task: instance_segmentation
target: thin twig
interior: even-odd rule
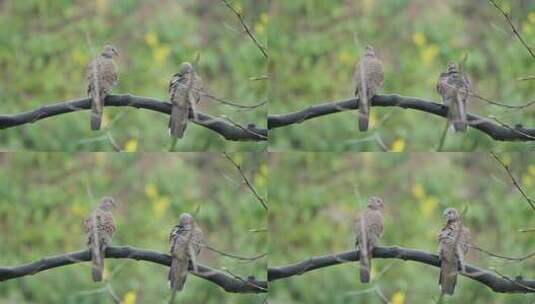
[[[502,14],[504,16],[511,27],[513,32],[518,38],[531,55],[535,60],[535,54],[521,36],[512,22],[509,15],[493,0],[489,0],[489,2],[495,6]]]
[[[521,81],[531,80],[535,80],[535,75],[528,75],[530,76],[520,77],[517,79]]]
[[[239,260],[250,261],[254,261],[262,258],[268,255],[265,253],[255,256],[251,257],[240,256],[227,253],[224,252],[217,249],[206,244],[201,244],[201,245],[209,250],[217,253],[224,256]]]
[[[514,109],[523,109],[527,107],[531,106],[535,104],[535,101],[532,101],[524,104],[518,105],[510,105],[494,101],[491,100],[487,98],[481,96],[472,92],[469,92],[469,94],[477,99],[481,100],[493,105],[507,108]]]
[[[441,152],[444,146],[445,141],[448,129],[449,129],[449,122],[446,122],[446,124],[443,132],[440,139],[439,144],[437,148],[436,152]]]
[[[247,34],[251,39],[253,42],[262,53],[265,58],[269,58],[268,54],[266,50],[262,44],[260,43],[252,32],[247,24],[244,19],[241,13],[236,10],[227,0],[221,0],[238,18],[242,26]]]
[[[265,210],[269,210],[268,209],[267,205],[264,199],[258,193],[252,184],[243,172],[241,166],[234,161],[225,151],[223,154],[237,169],[247,187],[249,188],[258,202],[262,205]]]
[[[504,163],[502,159],[501,159],[493,152],[491,152],[491,155],[504,167],[511,179],[514,185],[525,199],[534,211],[535,209],[535,201],[527,196],[527,195],[515,178],[511,171],[511,170],[508,165]]]
[[[199,91],[200,95],[204,96],[210,99],[229,106],[246,109],[254,109],[262,106],[266,104],[268,100],[252,105],[244,105],[225,100],[223,99],[210,94],[204,91]]]
[[[476,250],[484,253],[490,256],[506,260],[515,261],[522,261],[528,259],[532,257],[535,257],[535,252],[532,252],[523,256],[519,257],[513,257],[505,256],[493,253],[489,251],[479,247],[473,244],[461,242],[459,243],[463,243]]]

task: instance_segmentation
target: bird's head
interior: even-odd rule
[[[110,211],[116,207],[117,205],[115,200],[111,197],[104,197],[101,199],[101,203],[99,208],[104,211]]]
[[[102,55],[107,58],[112,58],[119,55],[117,48],[113,45],[108,44],[107,46],[106,44],[102,52]]]
[[[375,56],[375,52],[373,47],[371,45],[367,45],[365,48],[365,50],[364,55],[367,56]]]
[[[455,208],[448,208],[444,210],[443,215],[446,219],[449,222],[458,221],[460,218],[460,216],[458,212]]]
[[[457,63],[453,61],[449,61],[448,64],[448,73],[456,73],[458,70]]]
[[[185,226],[189,226],[193,224],[193,218],[191,214],[187,213],[182,213],[179,218],[179,225]]]
[[[182,75],[190,73],[194,71],[192,64],[189,62],[183,62],[180,67],[179,75],[180,74]]]
[[[372,197],[370,197],[368,203],[368,208],[375,210],[380,210],[384,208],[384,203],[382,199],[378,197],[374,196]]]

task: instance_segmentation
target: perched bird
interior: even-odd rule
[[[440,232],[438,236],[439,246],[439,256],[441,263],[439,280],[439,284],[443,293],[451,295],[453,294],[455,289],[459,264],[461,265],[461,269],[464,269],[464,257],[468,252],[471,240],[470,233],[467,227],[462,225],[458,211],[453,208],[447,208],[443,213],[447,221],[445,226]]]
[[[199,102],[203,88],[203,83],[200,77],[189,62],[185,62],[181,65],[179,73],[173,75],[169,85],[169,97],[172,104],[173,104],[169,124],[170,136],[177,138],[182,138],[187,127],[190,111],[195,118],[195,113],[193,101],[197,103]]]
[[[372,46],[366,46],[363,58],[359,61],[355,67],[355,74],[354,76],[356,85],[355,96],[359,98],[359,131],[367,131],[369,122],[370,102],[371,98],[380,90],[384,83],[384,73],[382,63],[377,57]]]
[[[118,69],[113,58],[118,55],[117,49],[112,45],[106,45],[100,55],[95,58],[88,64],[86,69],[87,93],[90,97],[92,102],[91,117],[90,122],[92,130],[99,130],[101,125],[104,102],[106,97],[111,91],[113,87],[117,85],[118,81]]]
[[[436,86],[436,90],[442,97],[442,101],[448,108],[448,118],[449,124],[453,125],[455,132],[465,132],[467,127],[466,108],[466,103],[468,99],[470,90],[470,84],[467,77],[464,73],[460,73],[457,67],[457,64],[453,62],[449,62],[447,72],[441,73]]]
[[[355,246],[360,250],[360,280],[363,284],[369,282],[370,278],[370,274],[372,254],[372,250],[377,244],[383,230],[383,218],[381,210],[384,208],[384,203],[382,199],[378,197],[371,197],[368,201],[368,206],[356,219],[354,228],[356,236]]]
[[[111,242],[111,241],[116,229],[113,216],[111,212],[116,206],[115,200],[110,197],[103,197],[98,208],[92,211],[90,215],[84,220],[84,229],[87,240],[87,245],[91,252],[92,268],[92,276],[94,281],[101,281],[102,277],[104,262],[104,252]]]
[[[168,279],[173,293],[172,300],[174,297],[175,293],[181,291],[185,284],[187,276],[189,263],[191,262],[194,271],[197,271],[196,257],[200,252],[203,239],[203,233],[201,229],[197,227],[192,216],[188,213],[181,213],[179,220],[179,224],[174,227],[170,234],[169,240],[170,250],[170,254],[172,259]]]

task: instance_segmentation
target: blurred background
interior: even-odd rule
[[[206,244],[227,253],[242,256],[253,257],[267,252],[267,213],[244,185],[238,171],[223,155],[217,153],[195,154],[159,154],[117,155],[94,153],[64,154],[23,153],[11,154],[0,154],[0,170],[9,174],[0,174],[0,266],[13,266],[37,260],[41,258],[86,249],[83,220],[105,195],[114,197],[119,204],[114,213],[117,230],[111,245],[120,246],[128,245],[168,253],[168,236],[182,212],[196,213],[197,224],[203,229]],[[89,263],[78,263],[0,283],[0,303],[113,303],[104,283],[93,283]],[[124,304],[145,303],[167,303],[170,295],[167,279],[168,267],[148,262],[123,259],[105,259],[105,272],[110,286]],[[190,275],[185,288],[177,297],[177,303],[261,303],[266,295],[236,294],[228,293],[213,283]],[[266,257],[246,262],[225,257],[204,248],[198,258],[199,263],[218,269],[226,269],[244,278],[253,274],[257,279],[266,280]],[[230,154],[262,196],[266,196],[267,169],[264,154],[246,154]]]
[[[365,208],[368,198],[375,195],[385,199],[385,226],[380,245],[414,248],[430,253],[437,253],[437,234],[444,225],[442,213],[446,207],[455,207],[461,212],[464,224],[470,228],[475,245],[496,254],[518,257],[534,252],[535,232],[520,232],[519,229],[534,229],[535,223],[534,212],[513,185],[505,170],[489,153],[427,153],[423,154],[363,153],[356,155],[337,153],[270,153],[269,193],[270,203],[269,228],[270,266],[281,266],[307,260],[312,257],[342,252],[354,248],[353,220],[361,209]],[[392,304],[435,303],[439,296],[438,277],[439,269],[425,264],[395,259],[375,259],[372,264],[372,284],[361,284],[358,278],[358,264],[354,263],[328,267],[273,282],[270,286],[270,303],[383,303],[376,293],[379,289]],[[534,294],[498,294],[476,281],[460,277],[454,296],[445,298],[443,303],[532,303],[535,298]],[[466,258],[470,264],[514,278],[519,275],[526,279],[535,277],[535,262],[533,258],[514,262],[492,258],[473,249]],[[532,196],[535,183],[535,168],[532,155],[511,153],[498,155],[511,167],[512,172],[527,193]]]
[[[28,0],[22,1],[6,0],[0,2],[0,114],[11,114],[31,110],[44,105],[86,97],[85,70],[87,63],[101,51],[103,45],[110,42],[118,47],[120,55],[116,61],[119,68],[119,85],[113,90],[114,94],[130,94],[168,100],[168,85],[172,75],[178,71],[181,62],[199,60],[195,65],[209,94],[238,104],[253,105],[267,100],[266,59],[244,32],[239,20],[221,0],[101,0],[83,1],[79,0],[57,1]],[[118,108],[106,107],[103,128],[99,133],[89,130],[89,110],[66,114],[0,132],[0,150],[112,151],[112,139],[123,149],[131,151],[165,151],[170,143],[167,128],[169,116],[151,111],[124,107]],[[186,151],[224,150],[228,151],[265,149],[265,143],[238,143],[226,141],[220,135],[205,128],[190,124],[187,135],[177,146],[177,150]],[[265,128],[266,105],[253,109],[238,109],[204,97],[196,109],[218,117],[224,116],[246,127],[250,122]],[[265,44],[267,39],[267,1],[243,0],[231,0],[230,4],[242,14],[259,41]]]
[[[349,98],[354,94],[353,74],[354,66],[367,44],[373,45],[385,68],[385,85],[382,93],[389,94],[394,93],[440,102],[435,86],[440,73],[445,70],[449,60],[461,61],[467,54],[466,69],[478,94],[488,99],[510,105],[524,104],[535,100],[535,82],[533,75],[535,60],[512,32],[503,15],[486,0],[398,0],[384,1],[362,0],[295,0],[291,1],[274,1],[270,8],[269,40],[271,57],[270,72],[270,114],[286,113],[300,110],[312,105]],[[435,151],[446,123],[445,119],[415,110],[404,110],[398,107],[372,108],[370,132],[358,133],[356,111],[351,111],[325,116],[270,132],[270,148],[275,151],[294,149],[313,151],[329,150],[380,151],[384,149],[399,151]],[[494,141],[487,135],[469,128],[467,134],[457,135],[449,132],[444,144],[445,151],[514,150],[533,149],[533,143],[503,143]],[[469,112],[498,120],[513,127],[518,124],[528,127],[535,127],[535,105],[521,109],[507,109],[473,98],[468,106]],[[528,0],[495,0],[511,17],[513,22],[525,41],[535,48],[535,2]],[[531,80],[520,80],[530,76]]]

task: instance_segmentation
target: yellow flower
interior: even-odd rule
[[[531,12],[528,14],[528,18],[529,22],[535,24],[535,12]]]
[[[535,165],[530,165],[528,168],[528,170],[529,174],[530,174],[534,176],[535,176]]]
[[[76,216],[81,216],[79,217],[86,215],[87,211],[85,207],[81,205],[77,200],[71,207],[71,213]]]
[[[153,53],[153,57],[158,66],[162,66],[166,62],[171,50],[169,46],[167,45],[161,45],[154,49]]]
[[[147,197],[153,200],[154,200],[159,196],[157,187],[154,184],[150,183],[152,184],[147,184],[145,187],[145,193]]]
[[[405,147],[405,141],[402,139],[396,139],[392,145],[391,152],[403,152]]]
[[[260,17],[260,21],[264,24],[267,24],[269,20],[269,17],[267,13],[261,13]]]
[[[338,62],[342,64],[343,65],[349,65],[353,64],[353,57],[352,53],[346,50],[341,50],[337,55]]]
[[[531,35],[533,33],[533,29],[532,24],[528,23],[524,23],[522,27],[522,32],[527,35]]]
[[[83,66],[87,63],[88,59],[88,56],[84,53],[77,49],[71,53],[71,59],[77,64],[81,66]]]
[[[102,121],[101,126],[102,128],[106,128],[110,122],[110,119],[108,114],[106,113],[108,112],[104,112],[102,115]]]
[[[430,217],[434,212],[438,205],[438,199],[434,197],[426,197],[421,203],[421,210],[423,214],[427,217]]]
[[[107,0],[96,0],[96,6],[99,13],[104,14],[107,10],[108,3]]]
[[[414,184],[411,189],[412,195],[416,198],[420,200],[424,198],[426,195],[426,194],[425,190],[421,184]]]
[[[430,65],[435,59],[439,51],[439,47],[437,45],[433,44],[431,44],[423,49],[421,53],[421,58],[425,65]]]
[[[266,185],[267,168],[268,167],[264,164],[260,166],[260,168],[259,172],[255,177],[255,182],[256,186],[260,188]]]
[[[533,184],[533,177],[529,175],[527,175],[527,174],[523,176],[522,180],[525,187],[531,187]]]
[[[508,166],[511,164],[512,160],[510,155],[509,154],[505,154],[501,156],[501,158],[504,164]],[[498,157],[500,157],[499,154]]]
[[[236,2],[235,2],[232,4],[234,9],[240,14],[243,14],[243,8],[241,4],[242,3]]]
[[[419,32],[412,34],[412,40],[414,43],[416,45],[420,47],[424,46],[427,43],[426,38],[424,34],[420,32]]]
[[[265,33],[266,25],[260,22],[255,24],[255,33],[258,35],[263,35]]]
[[[109,271],[106,264],[105,263],[103,270],[102,276],[103,280],[107,280],[110,276],[111,273]]]
[[[375,112],[371,112],[369,115],[369,128],[374,128],[376,125],[378,120],[377,119],[377,114],[376,116]]]
[[[137,296],[135,291],[130,291],[125,294],[123,299],[122,304],[135,304],[137,299]]]
[[[392,297],[392,301],[391,299],[392,304],[404,304],[405,302],[405,293],[404,293],[401,291],[397,291]]]
[[[154,32],[148,32],[147,34],[146,32],[144,39],[147,44],[148,45],[153,48],[154,48],[158,45],[159,41],[157,34]]]
[[[364,0],[363,3],[363,11],[366,13],[368,13],[372,11],[375,5],[375,1],[373,0]]]
[[[153,202],[152,210],[153,208],[153,212],[156,218],[160,218],[165,214],[168,209],[170,205],[170,199],[167,197],[162,197]]]
[[[136,152],[138,147],[138,143],[137,139],[131,138],[133,139],[128,140],[126,144],[125,145],[124,151],[127,152]]]

